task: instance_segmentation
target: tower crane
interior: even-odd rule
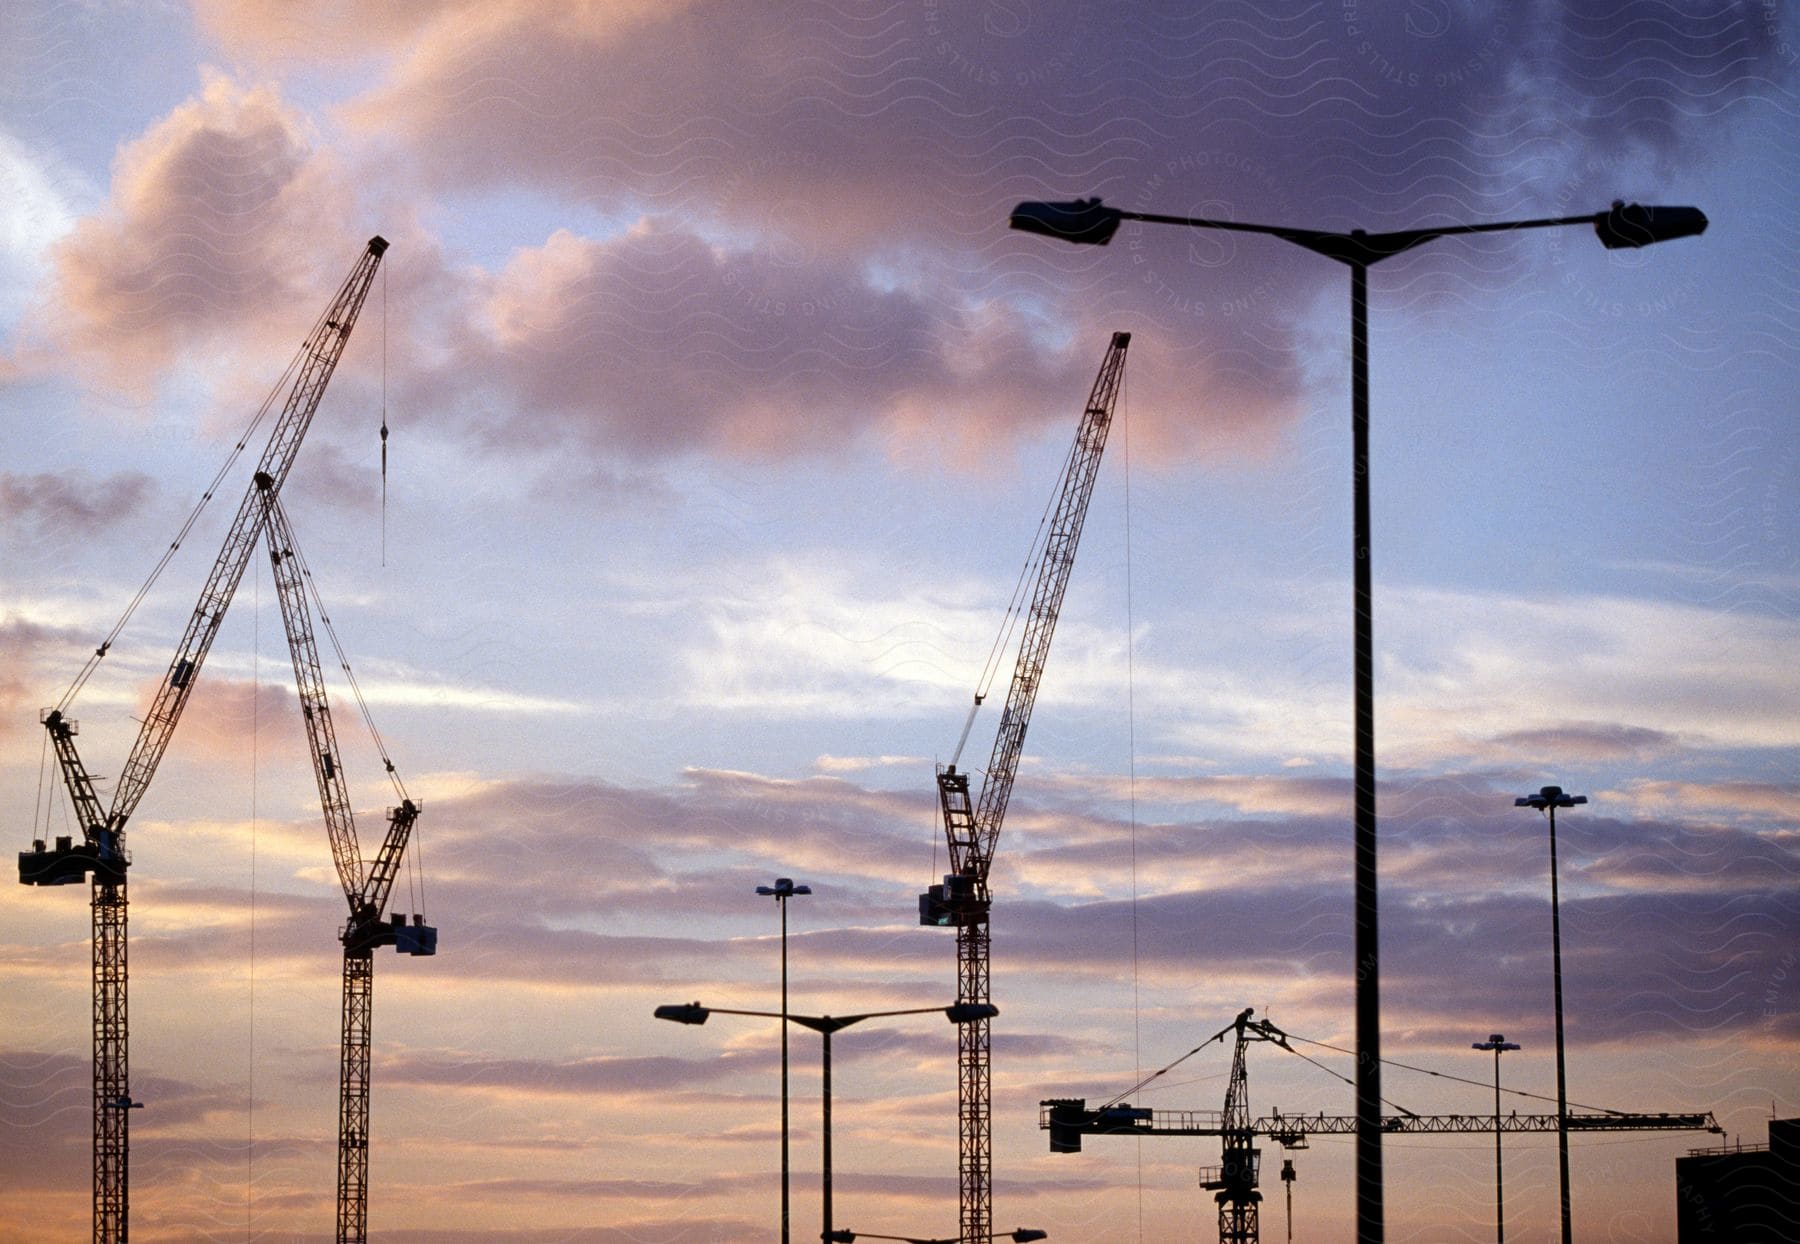
[[[93,1023],[93,1237],[97,1244],[123,1244],[128,1238],[129,1110],[140,1105],[130,1099],[128,1050],[127,871],[131,861],[125,845],[125,825],[147,791],[238,586],[264,524],[265,498],[277,496],[342,354],[388,243],[379,236],[373,238],[299,350],[292,387],[167,671],[157,689],[107,808],[76,749],[77,722],[66,714],[76,694],[111,646],[111,635],[97,649],[60,703],[41,716],[83,835],[81,843],[59,836],[49,848],[41,837],[19,856],[20,882],[28,885],[61,886],[91,878]]]
[[[407,794],[383,748],[384,766],[401,800],[388,814],[388,826],[381,848],[366,871],[361,856],[306,597],[308,575],[289,522],[277,497],[267,495],[266,538],[334,864],[350,910],[340,935],[343,951],[336,1244],[363,1244],[367,1236],[368,1153],[372,1019],[373,950],[384,945],[414,956],[435,955],[438,931],[415,912],[409,924],[400,913],[383,916],[409,837],[421,809]]]
[[[956,765],[986,692],[978,691],[950,764],[939,768],[936,777],[951,871],[919,897],[920,924],[956,928],[959,1004],[989,1003],[989,873],[1029,723],[1119,393],[1129,333],[1115,331],[1091,391],[1062,474],[1049,522],[1009,691],[979,798],[970,800],[970,774]],[[990,1020],[959,1025],[959,1191],[962,1240],[987,1239],[991,1220],[991,1125]]]
[[[1051,1153],[1079,1153],[1083,1135],[1218,1136],[1223,1144],[1221,1165],[1200,1170],[1200,1187],[1216,1193],[1220,1244],[1258,1244],[1261,1152],[1254,1141],[1264,1135],[1286,1148],[1304,1148],[1309,1135],[1356,1135],[1357,1115],[1275,1113],[1252,1118],[1248,1106],[1246,1050],[1254,1042],[1270,1042],[1293,1053],[1288,1034],[1266,1019],[1252,1020],[1253,1008],[1245,1008],[1234,1021],[1183,1058],[1235,1032],[1235,1044],[1223,1111],[1156,1110],[1132,1106],[1119,1098],[1091,1110],[1083,1098],[1049,1099],[1040,1102],[1040,1127],[1048,1132]],[[1421,1115],[1404,1110],[1380,1119],[1383,1133],[1475,1134],[1510,1133],[1558,1133],[1558,1115]],[[1568,1114],[1567,1130],[1595,1132],[1703,1130],[1717,1134],[1722,1131],[1712,1113],[1645,1113],[1599,1111]],[[1161,1070],[1140,1083],[1137,1088],[1162,1074]]]

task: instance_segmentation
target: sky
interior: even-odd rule
[[[1779,2],[1105,4],[1092,0],[785,0],[21,3],[0,19],[0,805],[16,849],[70,828],[39,722],[131,600],[372,234],[392,244],[282,497],[373,717],[423,816],[393,905],[440,928],[436,957],[377,959],[370,1232],[383,1241],[654,1244],[771,1239],[779,1212],[780,1033],[763,1019],[660,1024],[659,1003],[778,1009],[781,924],[755,886],[785,875],[812,887],[788,909],[791,1006],[809,1014],[933,1007],[954,999],[954,937],[916,925],[916,896],[945,869],[932,773],[949,756],[1112,331],[1132,333],[1123,392],[993,870],[994,1226],[1038,1226],[1056,1240],[1210,1238],[1216,1211],[1195,1179],[1216,1141],[1092,1139],[1080,1155],[1049,1155],[1038,1101],[1114,1097],[1255,1006],[1315,1061],[1253,1049],[1252,1109],[1351,1113],[1349,357],[1346,270],[1275,239],[1129,223],[1102,249],[1008,231],[1014,202],[1096,195],[1131,210],[1343,231],[1587,215],[1617,199],[1703,207],[1705,236],[1610,253],[1583,227],[1436,241],[1370,271],[1384,1095],[1417,1113],[1490,1110],[1492,1063],[1469,1044],[1504,1032],[1509,1110],[1553,1111],[1548,834],[1513,798],[1553,782],[1590,799],[1558,820],[1570,1099],[1586,1108],[1714,1112],[1733,1143],[1800,1111],[1800,435],[1799,17]],[[139,1241],[331,1239],[341,904],[313,785],[272,581],[254,559],[155,782],[131,821],[132,1230]],[[90,1222],[86,891],[4,886],[0,899],[0,1217],[19,1242],[82,1239]],[[866,1023],[834,1041],[835,1225],[889,1235],[948,1236],[957,1228],[955,1037],[928,1014]],[[72,708],[90,771],[117,773],[247,480],[240,462]],[[1586,1241],[1673,1241],[1675,1158],[1714,1137],[1674,1134],[1574,1138],[1575,1230]],[[1388,1239],[1483,1240],[1494,1227],[1490,1137],[1387,1138]],[[1354,1215],[1350,1144],[1322,1138],[1295,1158],[1294,1238],[1345,1239]],[[820,1209],[817,1039],[793,1033],[794,1230],[810,1239]],[[1506,1227],[1524,1241],[1555,1231],[1555,1141],[1521,1136],[1506,1146]],[[393,797],[329,655],[344,760],[367,844]],[[1161,1109],[1219,1109],[1230,1051],[1211,1044],[1132,1099]],[[977,719],[963,765],[985,765],[999,697]],[[1265,1230],[1287,1214],[1271,1179]]]

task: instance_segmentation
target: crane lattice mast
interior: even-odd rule
[[[1048,527],[1008,695],[979,798],[970,801],[970,774],[955,767],[962,748],[936,775],[951,872],[920,897],[920,924],[957,929],[959,1004],[989,1003],[989,872],[1061,605],[1065,594],[1121,383],[1129,333],[1114,332],[1086,405],[1062,475]],[[962,1240],[986,1240],[991,1230],[991,1127],[990,1020],[959,1024],[959,1192]]]
[[[79,724],[65,713],[86,675],[42,718],[84,837],[80,844],[59,836],[49,849],[41,838],[18,857],[22,885],[67,885],[91,877],[93,1008],[93,1237],[96,1244],[123,1244],[128,1238],[129,1110],[139,1105],[130,1099],[128,1047],[126,823],[148,789],[239,584],[264,522],[265,500],[279,493],[345,347],[388,242],[374,237],[301,347],[295,378],[255,472],[116,785],[111,809],[105,809],[74,743]],[[109,652],[110,638],[90,657],[89,670]]]
[[[1245,1054],[1249,1043],[1266,1040],[1291,1051],[1287,1034],[1268,1020],[1253,1021],[1253,1008],[1245,1008],[1234,1021],[1190,1054],[1236,1031],[1232,1063],[1223,1111],[1157,1110],[1115,1101],[1090,1109],[1083,1098],[1048,1099],[1040,1102],[1040,1127],[1048,1133],[1051,1153],[1079,1153],[1083,1135],[1220,1137],[1222,1144],[1222,1165],[1200,1170],[1200,1187],[1217,1195],[1220,1244],[1259,1244],[1260,1154],[1254,1139],[1266,1135],[1286,1148],[1305,1148],[1310,1135],[1356,1135],[1358,1115],[1274,1113],[1254,1118],[1249,1113]],[[1557,1114],[1474,1115],[1468,1114],[1426,1115],[1404,1112],[1381,1117],[1381,1131],[1396,1134],[1471,1134],[1559,1132]],[[1711,1112],[1669,1113],[1598,1111],[1567,1115],[1567,1130],[1588,1132],[1722,1130]]]
[[[406,845],[421,810],[399,784],[392,761],[384,756],[385,767],[402,799],[389,813],[388,831],[373,864],[365,873],[307,601],[306,567],[287,517],[277,498],[268,499],[266,538],[331,850],[350,913],[340,936],[343,948],[336,1244],[362,1244],[367,1238],[368,1158],[372,1024],[373,950],[385,944],[418,957],[436,953],[437,930],[416,913],[409,924],[398,914],[390,920],[383,916]]]

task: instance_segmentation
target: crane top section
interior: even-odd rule
[[[963,746],[937,776],[951,871],[943,882],[920,896],[920,921],[926,925],[963,927],[987,922],[988,874],[1028,728],[1122,382],[1125,354],[1131,334],[1114,332],[1083,412],[1059,482],[1054,504],[1033,545],[1037,569],[1027,608],[1023,594],[1016,596],[1006,626],[1009,631],[1023,607],[1024,625],[1012,678],[980,796],[971,799],[969,774],[955,767]],[[974,697],[977,708],[986,696],[983,689]],[[974,711],[962,734],[966,741]]]
[[[370,239],[365,250],[303,342],[297,356],[294,381],[174,655],[141,724],[140,733],[122,769],[110,810],[103,812],[92,780],[75,751],[72,728],[59,707],[43,721],[56,748],[62,776],[81,819],[87,853],[58,845],[52,853],[35,844],[29,859],[21,853],[21,882],[28,884],[64,884],[87,868],[86,857],[119,870],[125,866],[124,827],[153,778],[262,531],[266,507],[283,485],[349,338],[388,243],[378,235]],[[94,660],[104,656],[110,641],[97,649]]]

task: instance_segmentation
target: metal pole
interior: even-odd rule
[[[777,902],[780,909],[781,931],[781,1056],[782,1078],[781,1108],[781,1244],[789,1244],[790,1232],[789,1095],[788,985],[786,895],[777,895]]]
[[[823,1228],[821,1240],[827,1241],[831,1238],[833,1213],[832,1196],[831,1070],[831,1030],[822,1029],[822,1128],[823,1138],[822,1161],[822,1208]]]
[[[1562,1244],[1572,1244],[1570,1171],[1568,1157],[1568,1145],[1565,1053],[1557,853],[1555,821],[1555,804],[1552,800],[1547,809],[1549,819],[1552,904],[1554,1001],[1557,1085],[1557,1105],[1561,1235]]]
[[[1502,1050],[1501,1034],[1494,1034],[1495,1105],[1494,1109],[1496,1146],[1496,1216],[1497,1244],[1504,1244],[1503,1205],[1502,1143],[1501,1122],[1500,1057]]]
[[[1382,1244],[1384,1233],[1383,1182],[1380,1121],[1379,940],[1377,914],[1376,825],[1374,736],[1368,359],[1367,263],[1353,260],[1351,267],[1354,601],[1353,654],[1355,791],[1354,800],[1355,1013],[1357,1050],[1355,1085],[1356,1110],[1357,1244]]]

